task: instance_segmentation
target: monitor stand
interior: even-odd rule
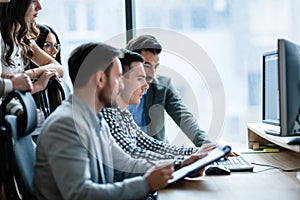
[[[284,139],[286,143],[286,144],[291,145],[300,145],[300,136],[298,137],[287,137]]]
[[[267,134],[278,136],[280,136],[280,131],[278,131],[270,129],[266,129],[264,132]]]
[[[249,123],[247,124],[248,136],[248,147],[252,149],[255,146],[253,145],[257,146],[257,144],[266,146],[267,145],[274,144],[279,146],[293,151],[300,152],[300,144],[298,144],[300,137],[295,135],[293,136],[282,137],[277,135],[268,134],[264,131],[268,130],[275,130],[275,132],[273,131],[271,132],[274,133],[278,132],[280,131],[278,126],[262,123]],[[295,145],[292,145],[286,144],[290,142],[294,144]]]
[[[287,136],[283,137],[286,144],[291,145],[300,145],[300,133],[298,132],[296,133],[295,133],[292,135]],[[270,129],[266,129],[264,132],[267,134],[273,135],[276,136],[280,136],[280,132],[275,130]]]

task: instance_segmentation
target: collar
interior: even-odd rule
[[[73,111],[73,117],[75,121],[80,120],[82,120],[82,117],[83,115],[86,120],[86,124],[87,123],[92,127],[98,127],[96,128],[100,130],[99,119],[97,116],[97,115],[80,97],[74,94],[70,94],[68,100],[71,103]],[[79,124],[83,122],[78,121]]]

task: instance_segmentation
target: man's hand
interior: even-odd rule
[[[49,80],[52,76],[56,76],[56,71],[44,69],[44,70],[41,75],[33,85],[34,85],[34,88],[33,93],[35,93],[43,90],[47,87]]]
[[[208,155],[207,153],[203,153],[199,154],[196,154],[192,155],[186,159],[182,162],[181,167],[191,164],[204,157]],[[188,177],[198,177],[203,175],[204,169],[204,168],[202,169],[198,172],[195,173]]]
[[[235,152],[232,151],[228,153],[225,157],[225,158],[233,156],[239,156],[239,154]]]
[[[172,178],[173,177],[172,174],[174,170],[172,164],[165,164],[167,165],[155,166],[151,167],[144,175],[148,184],[149,190],[150,192],[154,192],[159,189],[161,189],[167,186],[168,184],[168,180]]]
[[[206,143],[208,144],[203,144],[197,151],[195,154],[197,155],[198,154],[207,153],[211,151],[216,148],[216,145],[212,143]]]
[[[33,88],[33,86],[29,77],[29,76],[24,73],[19,73],[21,74],[8,75],[7,77],[11,79],[13,86],[13,90],[28,91],[32,92]]]

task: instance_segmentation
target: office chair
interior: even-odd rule
[[[14,91],[7,96],[2,103],[1,108],[1,148],[1,173],[3,180],[5,195],[7,200],[23,199],[24,200],[35,200],[33,183],[34,173],[34,166],[36,161],[35,146],[32,140],[31,133],[35,128],[37,123],[36,105],[33,98],[29,92],[23,93],[19,91]],[[23,115],[17,116],[5,113],[7,102],[16,97],[18,98],[23,107]]]
[[[37,107],[40,108],[43,113],[45,118],[47,118],[61,103],[64,100],[68,97],[70,93],[70,89],[66,83],[63,79],[59,79],[54,76],[50,78],[47,86],[45,90],[41,91],[34,95],[34,98],[37,104]]]

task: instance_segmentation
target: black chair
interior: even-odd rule
[[[67,99],[70,93],[70,89],[66,83],[63,79],[59,79],[55,77],[51,77],[45,90],[41,91],[34,95],[36,103],[37,103],[37,107],[40,108],[43,113],[45,118],[46,118],[60,105],[63,100]]]
[[[34,99],[38,108],[39,108],[42,113],[40,116],[38,125],[33,134],[32,135],[33,140],[35,143],[38,139],[43,121],[61,104],[63,100],[67,99],[70,93],[70,89],[66,83],[63,79],[59,79],[54,76],[50,78],[46,88],[42,91],[33,94]]]
[[[34,166],[36,161],[35,146],[32,140],[31,133],[35,128],[37,123],[37,118],[36,105],[31,94],[27,92],[25,93],[18,91],[14,91],[7,96],[2,103],[1,108],[1,139],[0,137],[1,145],[1,175],[3,180],[5,195],[7,200],[20,199],[27,200],[32,200],[36,199],[34,195],[33,179],[34,177]],[[18,98],[23,107],[23,115],[17,116],[5,113],[5,107],[14,97]]]

